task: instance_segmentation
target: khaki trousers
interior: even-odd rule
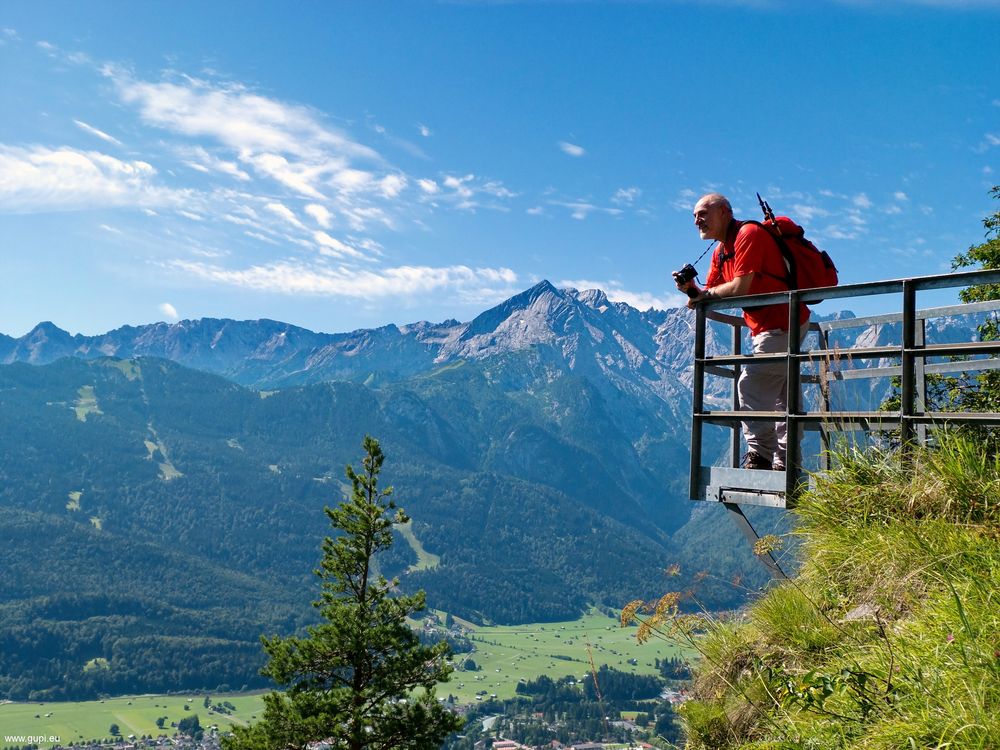
[[[785,361],[743,365],[737,386],[741,411],[785,411],[787,406],[787,366]],[[743,434],[749,450],[772,462],[784,463],[787,443],[786,424],[784,420],[778,422],[768,421],[742,421]],[[753,354],[788,352],[788,331],[776,329],[763,332],[751,338]],[[808,330],[808,322],[800,328],[799,337],[800,342]]]

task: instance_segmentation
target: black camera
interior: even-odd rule
[[[679,270],[672,273],[675,282],[679,287],[695,279],[699,275],[696,269],[692,264],[688,263]],[[689,297],[693,299],[699,295],[699,290],[692,288],[684,290]]]

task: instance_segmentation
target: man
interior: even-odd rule
[[[688,307],[708,299],[787,291],[785,263],[776,242],[765,228],[735,220],[730,202],[722,194],[710,193],[699,199],[693,210],[694,220],[702,239],[718,240],[704,288],[699,288],[693,280],[677,284],[682,291],[693,289],[698,295],[689,300]],[[785,362],[744,365],[737,384],[741,411],[786,411],[787,380]],[[784,470],[787,441],[786,422],[743,421],[742,427],[748,450],[742,462],[742,468]],[[786,352],[788,347],[788,304],[744,308],[743,317],[751,332],[754,354]],[[800,341],[807,328],[809,310],[803,303],[800,310]]]

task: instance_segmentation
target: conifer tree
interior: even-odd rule
[[[223,740],[225,750],[277,750],[304,748],[308,742],[327,740],[338,750],[421,750],[439,747],[446,736],[461,727],[462,720],[439,704],[435,696],[434,685],[447,679],[451,669],[446,662],[450,650],[445,642],[425,647],[407,624],[406,617],[424,608],[424,592],[404,596],[397,591],[398,580],[390,581],[376,571],[376,554],[392,546],[392,524],[410,520],[389,498],[393,488],[378,489],[378,479],[384,458],[378,440],[365,436],[362,474],[347,465],[346,474],[352,485],[351,496],[336,507],[324,509],[332,525],[340,534],[323,542],[323,560],[317,574],[321,580],[321,598],[315,602],[325,622],[309,629],[306,638],[261,638],[270,661],[262,671],[286,690],[266,695],[262,721],[247,727],[235,727],[233,735]]]

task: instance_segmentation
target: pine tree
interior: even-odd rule
[[[397,591],[398,580],[389,581],[376,571],[376,554],[392,546],[392,525],[410,520],[389,499],[393,488],[378,489],[378,479],[384,458],[378,440],[365,436],[362,474],[347,465],[346,474],[352,485],[352,494],[335,508],[325,508],[332,527],[342,533],[323,542],[323,560],[317,574],[321,580],[321,598],[314,603],[326,622],[308,629],[308,637],[262,638],[269,661],[262,672],[287,690],[266,695],[262,721],[247,727],[235,727],[233,735],[223,740],[225,750],[277,750],[303,748],[311,741],[325,740],[338,750],[419,750],[439,747],[446,736],[461,727],[463,721],[437,702],[434,685],[447,679],[451,669],[446,662],[450,652],[446,642],[424,647],[405,619],[424,608],[424,592],[406,596]]]

